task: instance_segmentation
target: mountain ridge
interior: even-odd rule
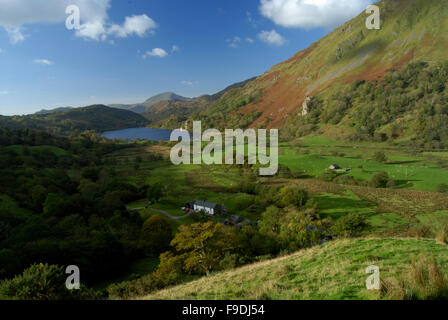
[[[81,108],[75,108],[68,111],[20,116],[0,116],[0,127],[15,129],[30,129],[46,131],[56,135],[67,136],[76,135],[89,130],[99,133],[106,131],[123,129],[135,127],[140,127],[148,125],[149,121],[140,115],[131,111],[111,108],[104,105],[93,105]]]

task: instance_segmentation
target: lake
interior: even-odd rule
[[[169,141],[172,130],[141,127],[143,128],[132,128],[120,130],[110,131],[105,132],[100,136],[112,140],[116,139],[128,141],[132,141],[136,139],[148,140],[153,141]]]

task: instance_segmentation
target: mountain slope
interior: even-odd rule
[[[0,115],[0,127],[13,128],[25,128],[41,130],[49,132],[53,134],[69,136],[79,134],[87,130],[92,130],[99,133],[104,131],[124,129],[126,128],[146,126],[149,122],[142,116],[127,110],[121,110],[107,107],[103,105],[94,105],[86,107],[73,109],[65,112],[59,112],[40,115],[33,115],[6,117]]]
[[[217,93],[210,95],[204,95],[197,98],[186,100],[164,100],[154,104],[152,107],[147,109],[147,111],[141,114],[151,121],[152,125],[167,128],[175,129],[184,126],[184,122],[193,114],[200,112],[206,109],[228,92],[242,87],[256,78],[252,78],[247,80],[236,83],[229,86]]]
[[[156,95],[148,99],[142,103],[133,104],[129,105],[121,104],[113,104],[108,106],[113,108],[122,109],[132,111],[136,113],[143,113],[147,111],[154,105],[162,101],[191,101],[192,99],[181,96],[171,92],[167,92],[160,94]]]
[[[292,58],[275,66],[263,75],[235,92],[226,94],[197,118],[218,128],[241,126],[259,127],[257,126],[281,128],[293,116],[302,114],[304,103],[308,97],[319,95],[323,98],[328,98],[329,92],[333,93],[342,89],[344,85],[352,84],[356,81],[378,81],[384,79],[390,69],[401,70],[410,62],[425,61],[432,63],[446,60],[448,48],[448,0],[382,0],[377,3],[381,10],[382,30],[368,30],[365,25],[367,14],[363,13],[332,32],[305,50],[299,52]]]
[[[220,300],[224,299],[233,300],[268,300],[349,299],[376,299],[380,298],[378,291],[367,291],[366,286],[367,275],[366,268],[372,265],[378,266],[380,270],[381,281],[401,275],[410,267],[411,259],[420,255],[435,256],[443,267],[443,271],[447,273],[448,251],[448,246],[437,244],[433,241],[410,239],[357,239],[333,241],[322,246],[300,251],[292,255],[262,262],[255,264],[205,277],[195,281],[157,292],[143,298],[149,300],[163,300],[167,299],[180,300]]]
[[[51,110],[43,109],[35,113],[37,115],[44,115],[52,113],[60,112],[64,112],[69,111],[73,109],[72,107],[59,107],[61,108],[49,109]]]

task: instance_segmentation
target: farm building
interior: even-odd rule
[[[211,215],[219,215],[223,214],[227,212],[227,208],[225,206],[210,202],[201,200],[197,200],[195,201],[190,203],[185,206],[195,211],[196,212],[204,211],[206,214]]]

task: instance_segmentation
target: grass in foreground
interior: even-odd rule
[[[292,255],[247,266],[237,269],[220,273],[185,284],[157,292],[142,299],[156,300],[171,299],[196,299],[200,300],[211,299],[232,299],[236,300],[251,299],[261,300],[278,299],[297,300],[318,299],[381,299],[380,291],[368,291],[365,285],[368,275],[365,270],[369,265],[379,266],[382,280],[397,278],[411,267],[413,258],[422,255],[436,256],[441,266],[441,272],[447,273],[448,269],[448,246],[438,244],[434,241],[425,241],[413,239],[356,239],[354,240],[340,240],[328,243],[323,246],[301,251]]]

